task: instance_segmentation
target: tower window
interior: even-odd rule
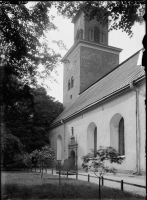
[[[75,41],[77,41],[79,39],[83,39],[83,29],[78,29],[76,34]]]
[[[105,41],[105,33],[104,32],[100,32],[100,39],[101,43],[104,43]]]
[[[94,41],[97,43],[99,43],[99,29],[96,25],[94,28]]]
[[[99,36],[100,38],[99,33],[99,29],[96,25],[93,30],[93,28],[89,28],[89,40],[92,41],[96,41],[94,42],[99,43]]]
[[[94,41],[94,29],[90,28],[89,31],[89,39],[90,41]]]
[[[74,84],[74,80],[72,75],[71,80],[71,88],[73,88]]]
[[[68,90],[70,90],[71,84],[70,79],[68,82]]]

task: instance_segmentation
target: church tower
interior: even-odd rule
[[[62,60],[64,64],[63,77],[63,103],[64,109],[68,107],[81,93],[112,70],[119,64],[119,54],[121,51],[121,49],[114,47],[108,45],[108,23],[104,25],[99,24],[96,20],[87,21],[84,17],[84,12],[80,12],[73,18],[72,23],[74,23],[74,44],[65,55]]]

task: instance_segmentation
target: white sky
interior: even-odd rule
[[[132,30],[134,34],[132,38],[129,37],[126,33],[121,31],[122,30],[113,31],[109,32],[109,34],[108,45],[116,47],[123,49],[121,53],[120,54],[120,63],[124,61],[132,55],[143,47],[142,42],[142,40],[145,34],[145,22],[141,25],[137,23],[136,23]],[[71,20],[66,19],[61,16],[57,16],[56,14],[56,10],[52,9],[51,14],[52,14],[56,16],[53,21],[56,26],[57,26],[59,30],[57,31],[51,31],[47,34],[49,40],[62,40],[65,45],[66,45],[67,49],[70,49],[74,42],[74,26],[71,22]],[[57,101],[63,102],[63,64],[61,64],[57,67],[58,75],[58,76],[53,73],[53,76],[56,78],[57,82],[50,83],[52,82],[48,80],[45,83],[51,88],[47,90],[47,93],[51,96],[55,97]],[[55,49],[57,54],[58,51],[62,56],[63,57],[67,51],[65,50],[59,50],[59,48],[55,47],[55,45],[50,43],[51,47]]]

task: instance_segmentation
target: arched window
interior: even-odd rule
[[[111,118],[110,125],[110,146],[117,150],[120,154],[121,155],[125,155],[125,141],[124,124],[124,119],[121,114],[117,113]]]
[[[94,154],[96,157],[97,147],[97,127],[95,127],[94,132]]]
[[[71,80],[71,89],[74,85],[74,80],[72,75]]]
[[[91,150],[94,150],[94,153],[96,157],[97,145],[97,127],[95,123],[93,122],[91,122],[88,127],[87,130],[87,153],[91,153]]]
[[[71,84],[69,79],[68,84],[68,90],[70,90]]]
[[[60,135],[57,137],[57,160],[62,160],[62,139]]]
[[[119,150],[120,155],[125,155],[125,149],[124,134],[124,121],[123,117],[122,117],[119,123],[119,147],[118,152]]]

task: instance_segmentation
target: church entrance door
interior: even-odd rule
[[[70,157],[71,159],[71,164],[70,167],[71,165],[71,170],[75,170],[75,151],[73,150],[72,149]]]

